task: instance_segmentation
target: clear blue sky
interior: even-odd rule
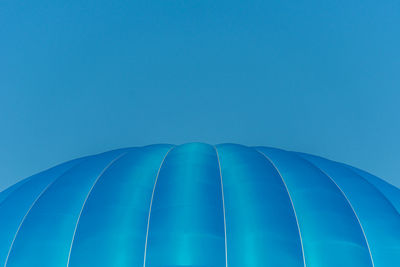
[[[183,143],[193,141],[212,143],[232,142],[250,145],[264,145],[311,153],[360,167],[400,187],[400,1],[205,1],[27,1],[3,0],[0,6],[0,189],[36,172],[70,159],[121,147],[160,143]]]

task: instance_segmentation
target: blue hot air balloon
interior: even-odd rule
[[[400,193],[399,189],[368,173],[350,166],[311,155],[265,147],[250,147],[234,144],[211,145],[200,143],[190,143],[182,145],[154,145],[115,150],[66,162],[25,179],[0,193],[0,263],[7,267],[66,267],[70,266],[123,267],[228,267],[348,267],[400,267]]]

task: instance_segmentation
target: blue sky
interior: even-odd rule
[[[396,1],[117,1],[6,1],[0,1],[0,189],[43,169],[73,158],[121,147],[160,143],[183,143],[193,141],[212,143],[234,142],[249,145],[263,145],[311,153],[360,167],[400,186],[400,104],[400,3]]]

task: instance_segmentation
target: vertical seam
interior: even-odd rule
[[[93,189],[99,180],[108,169],[119,159],[126,155],[129,152],[126,152],[121,154],[115,158],[110,162],[109,162],[99,175],[98,175],[96,179],[93,183],[88,193],[87,194],[85,199],[82,205],[77,221],[75,225],[74,231],[69,251],[67,263],[67,267],[69,266],[72,249],[75,239],[76,233],[84,208],[86,205],[87,201],[93,190]]]
[[[147,247],[148,241],[149,227],[151,215],[152,206],[154,197],[155,190],[159,176],[161,169],[164,163],[167,156],[174,147],[175,149],[175,146],[172,146],[167,152],[162,160],[159,168],[157,173],[153,188],[150,202],[149,211],[147,222],[147,226],[146,233],[145,241],[144,256],[143,267],[147,266],[146,265]]]
[[[304,266],[306,266],[306,262],[305,258],[304,247],[303,243],[302,236],[297,215],[294,205],[294,204],[287,186],[279,170],[273,162],[267,155],[255,148],[254,149],[266,158],[272,165],[277,172],[280,177],[287,192],[289,199],[291,203],[292,207],[294,213],[297,226],[298,230],[301,247],[302,252],[303,262]]]
[[[370,185],[376,193],[382,197],[384,201],[388,203],[389,206],[393,209],[395,214],[399,217],[400,217],[400,213],[396,208],[392,202],[388,198],[385,193],[384,193],[376,186],[366,178],[362,175],[353,169],[353,168],[358,169],[354,167],[340,162],[339,162],[323,158],[322,157],[304,153],[296,152],[291,152],[303,157],[305,157],[302,155],[309,156],[319,158],[333,163],[338,165],[359,178],[363,181]],[[377,178],[382,180],[381,178],[377,177]],[[365,171],[361,170],[359,170],[363,172]],[[383,180],[383,181],[387,182],[384,180]]]
[[[9,197],[19,190],[24,184],[29,182],[30,181],[35,178],[34,175],[33,175],[18,182],[12,185],[8,186],[5,190],[1,191],[0,195],[0,199],[3,194],[2,200],[0,200],[0,206],[9,199]],[[46,172],[45,170],[44,172]]]
[[[56,176],[55,180],[59,177],[61,176],[75,166],[81,163],[87,159],[87,157],[81,157],[83,158],[79,158],[72,160],[53,166],[38,173],[21,180],[14,184],[10,186],[4,190],[0,192],[0,198],[3,193],[7,193],[8,190],[10,190],[8,195],[5,196],[0,202],[0,206],[9,199],[12,195],[22,189],[25,184],[31,181],[36,179],[38,175],[45,174],[52,171],[61,165],[67,164],[71,164],[71,166],[66,168],[66,169]]]
[[[376,191],[378,195],[382,196],[383,200],[388,203],[389,206],[393,209],[398,218],[400,215],[399,211],[398,211],[394,205],[382,191],[376,186],[367,179],[362,175],[353,170],[348,166],[346,164],[340,163],[339,163],[342,167],[349,171],[353,174],[358,177],[362,180],[366,182],[368,184]]]
[[[6,267],[7,263],[8,263],[9,257],[14,246],[15,241],[24,222],[30,212],[35,204],[36,204],[43,194],[47,191],[50,186],[54,184],[57,180],[68,172],[76,166],[80,164],[86,160],[82,160],[84,161],[78,161],[77,163],[70,167],[61,174],[46,186],[40,193],[32,203],[22,219],[14,236],[9,249],[4,265],[4,267]]]
[[[222,199],[223,212],[224,224],[224,228],[225,254],[225,259],[226,267],[228,266],[227,246],[227,241],[226,224],[225,205],[224,191],[222,175],[221,168],[218,151],[215,145],[212,147],[214,147],[216,154],[218,162],[220,178],[221,187]]]
[[[348,169],[350,170],[368,182],[372,185],[384,195],[387,199],[389,201],[393,204],[393,206],[397,211],[399,214],[400,210],[400,206],[398,208],[396,202],[400,203],[400,201],[393,200],[391,196],[392,195],[396,195],[394,196],[400,195],[400,188],[390,183],[390,182],[364,170],[359,169],[355,167],[347,165],[342,163],[343,167]]]
[[[374,263],[368,240],[367,239],[367,238],[360,220],[354,208],[348,198],[344,192],[330,175],[329,175],[323,170],[315,164],[309,160],[302,156],[297,154],[300,157],[308,162],[313,166],[322,172],[325,176],[329,178],[340,191],[348,203],[352,210],[356,218],[361,229],[367,246],[371,261],[373,267],[374,267]]]

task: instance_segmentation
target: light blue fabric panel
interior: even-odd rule
[[[269,158],[278,169],[284,180],[292,197],[293,202],[299,222],[303,242],[306,264],[309,267],[337,267],[372,266],[371,259],[367,244],[357,218],[345,197],[333,181],[317,168],[294,153],[276,149],[268,148],[257,148]]]
[[[158,145],[116,150],[67,162],[28,178],[0,193],[0,264],[6,267],[109,267],[243,267],[400,267],[400,190],[373,175],[344,164],[305,154],[264,147],[253,148],[234,144],[211,145],[200,143],[190,143],[178,146]]]
[[[225,201],[226,223],[227,231],[228,267],[259,267],[274,266],[299,267],[304,266],[300,236],[294,211],[288,193],[282,180],[275,168],[262,154],[251,148],[233,144],[217,145],[221,167]]]
[[[143,266],[146,234],[150,202],[157,174],[163,159],[172,146],[168,145],[154,145],[133,150],[122,157],[111,166],[98,181],[91,192],[82,211],[75,235],[70,257],[69,266],[73,267],[80,266],[112,267]]]
[[[220,174],[216,152],[213,146],[197,143],[192,143],[176,147],[169,152],[161,168],[155,190],[151,213],[146,258],[146,267],[205,266],[226,267],[225,254],[224,218]]]
[[[61,175],[68,170],[83,160],[84,159],[79,159],[71,161],[59,165],[19,182],[13,190],[7,191],[8,195],[0,205],[0,263],[4,265],[12,243],[20,225],[23,219],[35,201],[45,188]]]
[[[0,193],[0,204],[5,199],[13,192],[17,189],[22,185],[36,176],[37,175],[33,175],[33,176],[26,178],[20,181],[15,184],[12,185],[4,190]]]
[[[0,192],[0,204],[5,199],[13,192],[27,182],[33,179],[37,179],[37,177],[41,177],[44,175],[48,175],[44,173],[50,172],[56,174],[58,170],[61,174],[63,172],[64,168],[68,169],[71,164],[71,166],[83,160],[88,157],[82,157],[80,158],[74,159],[60,164],[43,171],[39,173],[35,174],[20,181]]]
[[[334,180],[347,196],[357,214],[363,228],[369,244],[374,262],[375,267],[400,266],[400,215],[388,199],[373,185],[355,172],[348,168],[344,165],[335,163],[331,161],[317,157],[309,156],[303,154],[301,155],[320,168],[325,172]]]
[[[94,156],[77,165],[56,180],[47,189],[40,197],[25,218],[17,235],[9,256],[7,263],[7,267],[57,267],[66,266],[70,247],[75,227],[81,208],[90,189],[96,179],[111,162],[124,152],[123,150],[109,152]]]
[[[386,198],[390,201],[399,213],[400,213],[400,189],[377,177],[369,173],[351,166],[345,165],[346,167],[350,168],[359,175],[375,186],[380,191],[384,194]]]

